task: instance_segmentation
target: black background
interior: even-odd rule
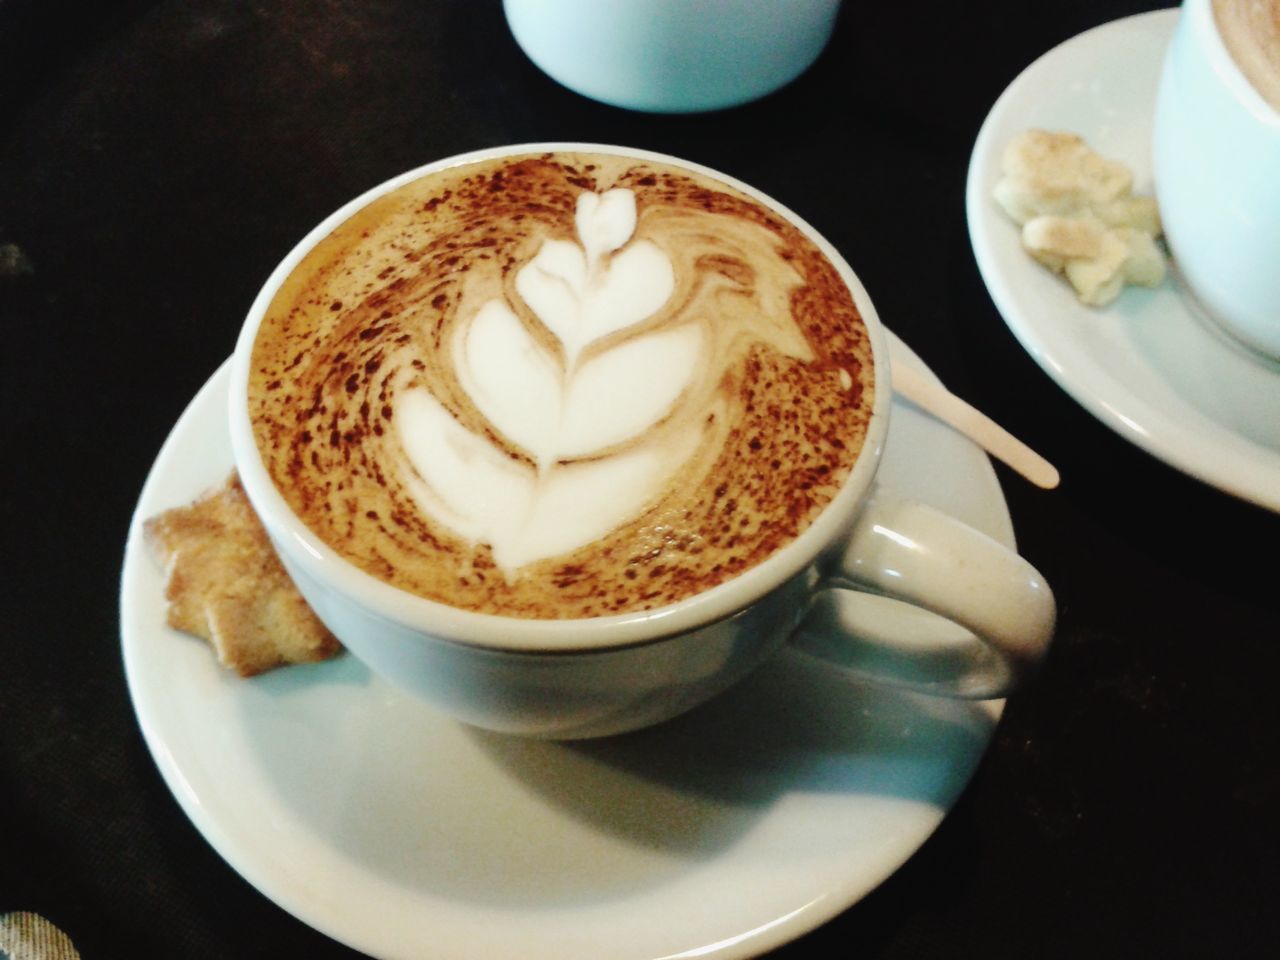
[[[0,241],[22,251],[0,277],[3,571],[0,592],[0,910],[38,911],[68,931],[85,957],[353,957],[271,904],[229,868],[186,820],[153,767],[130,708],[119,654],[117,588],[128,518],[155,453],[188,400],[230,351],[244,312],[269,271],[303,234],[341,203],[392,175],[446,155],[491,145],[546,139],[623,143],[675,154],[725,171],[764,189],[816,225],[853,263],[885,319],[947,382],[1055,461],[1066,480],[1049,494],[1000,471],[1022,550],[1045,574],[1060,600],[1060,630],[1044,671],[1009,707],[977,776],[937,833],[891,880],[837,920],[777,952],[777,957],[1148,957],[1257,956],[1280,940],[1274,906],[1280,786],[1276,713],[1280,519],[1183,476],[1116,437],[1061,392],[1017,345],[988,298],[967,243],[962,192],[970,148],[988,108],[1033,58],[1082,30],[1159,4],[1127,2],[846,3],[834,41],[814,68],[790,87],[747,107],[689,118],[620,111],[579,97],[545,78],[514,45],[496,0],[295,0],[71,3],[0,0]]]

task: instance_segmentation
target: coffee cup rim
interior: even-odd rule
[[[383,619],[443,641],[500,651],[543,654],[580,653],[636,646],[691,632],[739,613],[812,566],[822,553],[846,533],[870,490],[883,450],[891,398],[888,344],[883,325],[863,284],[839,252],[804,219],[761,191],[713,168],[663,153],[615,145],[578,142],[533,142],[468,151],[413,168],[374,186],[329,214],[297,243],[269,275],[250,307],[235,344],[230,373],[229,424],[234,460],[246,493],[278,550],[320,585]],[[662,163],[699,173],[737,189],[786,218],[818,246],[846,283],[866,328],[871,349],[873,378],[872,408],[863,445],[844,485],[808,527],[762,562],[709,589],[658,608],[590,618],[530,619],[468,610],[413,594],[361,569],[323,541],[293,511],[269,475],[253,433],[247,398],[252,348],[261,323],[276,292],[304,257],[337,227],[374,200],[414,180],[453,167],[505,157],[559,152],[600,153]]]
[[[1181,15],[1191,17],[1191,23],[1206,34],[1206,53],[1212,68],[1240,105],[1258,120],[1280,131],[1280,113],[1253,84],[1232,55],[1221,32],[1213,7],[1213,0],[1187,0]]]

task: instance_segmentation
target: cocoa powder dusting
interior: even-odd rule
[[[555,154],[515,158],[458,168],[401,187],[358,212],[308,254],[275,296],[254,346],[249,409],[267,467],[290,505],[315,533],[358,566],[398,587],[459,607],[519,617],[577,618],[656,608],[709,588],[763,561],[808,526],[841,487],[862,446],[874,393],[867,332],[838,271],[804,235],[760,203],[721,184],[662,165],[610,157]],[[698,218],[721,218],[767,235],[780,268],[795,273],[787,308],[811,356],[802,360],[764,341],[723,340],[742,353],[717,384],[717,404],[696,419],[720,447],[701,449],[664,494],[600,543],[520,568],[512,578],[498,572],[488,545],[470,543],[421,512],[411,492],[416,479],[401,447],[394,416],[399,395],[423,387],[463,426],[501,448],[506,441],[485,422],[451,370],[449,338],[466,306],[486,297],[505,297],[525,322],[536,323],[514,292],[515,275],[547,240],[572,240],[578,194],[618,186],[635,190],[642,230],[666,223],[697,233]],[[736,247],[697,260],[720,304],[749,306],[762,269]],[[726,311],[722,323],[750,328],[751,317]],[[519,449],[505,450],[514,463],[526,459]]]

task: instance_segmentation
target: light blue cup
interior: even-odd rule
[[[514,37],[531,60],[556,81],[581,94],[616,106],[652,112],[685,113],[735,106],[763,96],[796,78],[814,62],[831,36],[840,0],[503,0],[506,16]]]

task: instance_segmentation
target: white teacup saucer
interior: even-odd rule
[[[151,754],[180,805],[207,840],[244,878],[294,916],[343,943],[379,958],[439,957],[502,960],[753,956],[792,939],[847,909],[898,868],[932,833],[973,772],[995,725],[1001,704],[952,702],[860,685],[800,653],[786,651],[735,689],[682,718],[638,734],[574,744],[522,740],[471,730],[388,687],[350,656],[242,681],[219,667],[203,643],[165,628],[162,574],[142,540],[141,520],[218,484],[232,467],[226,425],[228,367],[224,365],[194,399],[163,448],[142,492],[125,551],[121,607],[123,653],[131,695]],[[882,474],[891,486],[946,510],[1012,546],[1010,517],[992,467],[976,446],[905,403],[895,403]]]
[[[968,174],[966,210],[977,263],[995,304],[1011,330],[1040,366],[1086,409],[1124,437],[1173,466],[1220,489],[1273,510],[1280,510],[1280,367],[1239,347],[1201,314],[1174,274],[1156,290],[1129,288],[1111,305],[1098,311],[1078,304],[1067,284],[1038,265],[1019,247],[1018,230],[991,199],[1005,145],[1028,127],[1077,132],[1103,155],[1122,161],[1135,170],[1135,192],[1149,194],[1153,191],[1150,143],[1156,91],[1163,60],[1179,11],[1163,10],[1122,19],[1088,31],[1054,48],[1021,73],[994,105],[975,143]]]

